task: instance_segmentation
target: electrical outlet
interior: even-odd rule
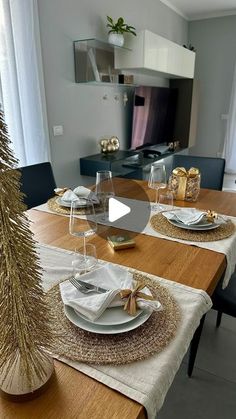
[[[227,114],[221,114],[221,119],[224,120],[228,120],[229,115]]]
[[[56,136],[62,136],[64,134],[64,130],[62,125],[57,125],[59,126],[53,126],[53,135]]]

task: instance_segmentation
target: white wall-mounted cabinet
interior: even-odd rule
[[[126,46],[132,50],[127,51],[125,50],[115,50],[115,68],[125,70],[139,70],[143,71],[156,72],[165,77],[169,77],[194,78],[195,52],[189,50],[171,41],[153,33],[147,30],[143,30],[137,34],[137,37],[130,37],[129,43]]]

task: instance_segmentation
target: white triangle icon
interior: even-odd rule
[[[116,199],[112,198],[109,198],[108,211],[108,217],[110,222],[113,222],[121,218],[131,212],[131,208]]]

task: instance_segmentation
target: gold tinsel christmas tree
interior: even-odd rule
[[[15,170],[17,162],[10,147],[10,141],[2,112],[0,112],[0,234],[0,388],[7,394],[17,393],[22,394],[40,387],[40,383],[47,382],[48,366],[53,364],[48,353],[51,343],[51,333],[49,325],[50,315],[47,308],[41,283],[41,271],[34,241],[29,226],[29,222],[25,213],[26,208],[23,202],[23,196],[20,190],[20,172]],[[13,384],[14,390],[10,390]]]

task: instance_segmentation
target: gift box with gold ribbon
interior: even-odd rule
[[[171,175],[169,179],[169,189],[172,191],[174,199],[179,200],[196,201],[199,195],[200,191],[200,181],[201,177],[200,172],[198,168],[191,168],[187,170],[183,167],[178,167],[173,170]]]

